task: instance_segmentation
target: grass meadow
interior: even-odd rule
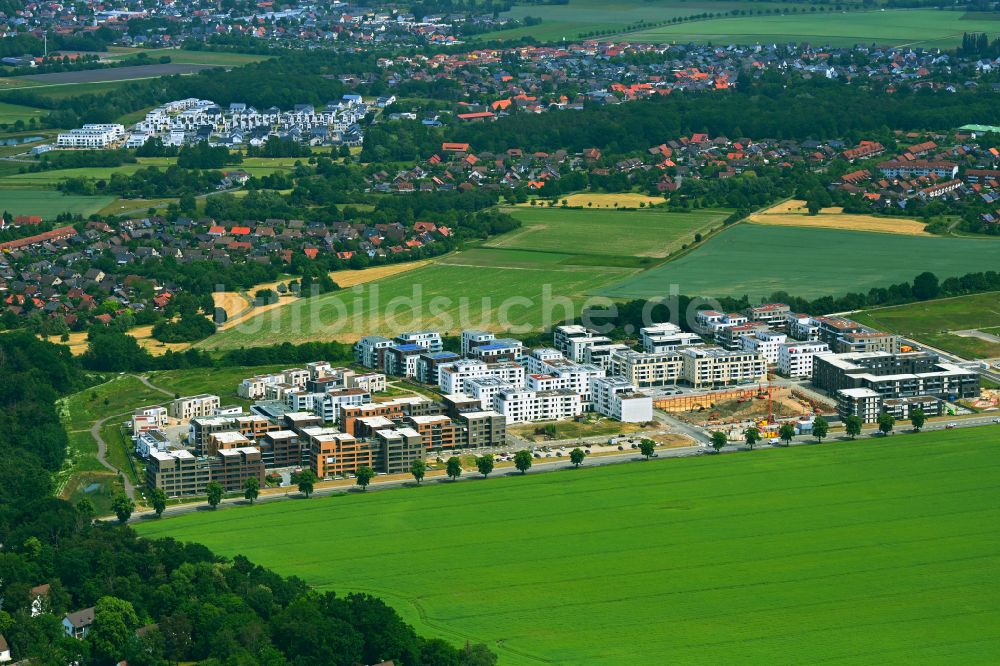
[[[856,320],[876,328],[900,334],[967,358],[1000,358],[1000,344],[974,337],[958,336],[948,331],[976,329],[992,329],[990,333],[997,336],[1000,325],[1000,292],[990,292],[865,311],[851,316]]]
[[[522,228],[490,240],[484,245],[463,250],[435,260],[429,265],[354,288],[309,299],[298,299],[245,318],[197,345],[207,349],[221,349],[256,345],[263,338],[302,342],[314,340],[353,340],[369,334],[393,335],[409,328],[433,328],[452,334],[464,328],[478,328],[515,334],[537,330],[574,315],[584,303],[606,303],[608,299],[592,300],[593,296],[613,281],[622,281],[656,265],[660,257],[694,239],[694,234],[722,224],[729,211],[723,210],[671,213],[651,210],[637,211],[514,208],[505,209],[524,223]]]
[[[583,304],[589,294],[608,282],[609,276],[622,278],[637,272],[635,267],[560,264],[572,256],[483,248],[459,252],[426,266],[408,272],[336,292],[306,299],[300,299],[247,318],[196,345],[210,350],[259,345],[263,339],[300,343],[309,341],[340,340],[351,341],[370,334],[395,334],[402,330],[431,327],[453,335],[463,328],[506,329],[498,324],[505,321],[512,332],[526,332],[543,328],[546,302],[556,300],[565,306],[553,308],[555,321],[567,317],[569,306]]]
[[[851,46],[856,44],[907,45],[950,48],[960,44],[963,32],[991,31],[995,29],[991,21],[985,21],[979,16],[958,11],[945,11],[930,9],[915,10],[903,9],[840,13],[833,12],[723,18],[661,26],[628,34],[628,40],[660,42],[766,43],[806,42],[836,46]]]
[[[609,286],[599,293],[614,298],[646,298],[664,295],[670,285],[678,285],[680,293],[691,295],[764,297],[781,290],[806,298],[857,292],[910,280],[924,270],[931,270],[941,279],[977,271],[995,269],[1000,242],[994,240],[924,237],[841,230],[738,224],[680,258]]]
[[[0,124],[8,124],[12,125],[19,120],[26,123],[32,118],[41,119],[47,112],[37,108],[14,104],[0,102]]]
[[[396,490],[208,511],[136,525],[141,535],[199,542],[228,557],[240,555],[325,590],[370,592],[387,600],[420,632],[456,642],[484,641],[500,654],[502,664],[913,663],[992,663],[1000,636],[1000,507],[996,502],[1000,427],[960,430],[730,455],[647,462],[453,484],[443,482]]]
[[[616,0],[612,3],[599,0],[569,0],[568,4],[556,5],[527,4],[515,6],[503,16],[521,20],[528,16],[543,19],[538,25],[491,32],[475,36],[479,40],[510,40],[530,36],[542,41],[577,40],[580,35],[596,30],[624,30],[643,21],[649,23],[660,22],[707,12],[724,12],[744,7],[756,9],[772,8],[779,9],[784,5],[778,3],[758,2],[751,3],[734,0],[661,0],[654,2],[645,2],[641,0]]]
[[[46,219],[51,219],[64,212],[88,216],[108,205],[114,198],[110,196],[84,196],[64,194],[51,190],[29,188],[23,189],[7,189],[0,186],[0,208],[13,215],[38,215]]]
[[[721,225],[731,211],[721,209],[674,213],[658,210],[600,210],[529,207],[513,207],[504,210],[523,223],[517,231],[489,240],[486,245],[499,248],[582,254],[663,257],[683,244],[693,242],[695,234]]]

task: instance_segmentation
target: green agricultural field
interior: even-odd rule
[[[199,542],[226,556],[242,555],[282,573],[301,577],[322,590],[365,591],[385,598],[420,632],[460,642],[482,640],[499,653],[502,664],[556,664],[993,663],[1000,635],[1000,511],[996,501],[1000,427],[970,429],[731,455],[668,460],[458,483],[425,483],[423,487],[243,507],[142,523],[135,527],[145,537],[169,537]]]
[[[924,270],[932,270],[940,279],[996,268],[1000,242],[994,240],[923,237],[836,230],[739,224],[711,238],[708,242],[678,259],[612,285],[599,293],[616,298],[648,298],[664,295],[672,284],[683,294],[709,296],[737,296],[765,297],[777,291],[785,291],[806,298],[858,292],[910,280]]]
[[[66,212],[88,216],[109,204],[114,198],[109,196],[82,196],[62,194],[53,190],[35,189],[0,189],[0,208],[14,215],[39,215],[46,219],[55,218],[58,214]]]
[[[841,13],[813,13],[802,9],[800,13],[778,16],[750,16],[723,18],[661,26],[628,34],[628,40],[680,43],[696,41],[719,43],[759,43],[808,42],[838,46],[850,46],[856,44],[912,45],[947,48],[960,44],[963,32],[993,31],[993,24],[974,14],[968,15],[961,11],[921,10],[888,10]]]
[[[621,211],[530,207],[511,207],[504,210],[522,222],[522,228],[490,240],[487,245],[500,248],[556,252],[571,252],[583,255],[611,255],[663,257],[683,244],[693,242],[695,234],[721,225],[731,210],[701,210],[688,213],[674,213],[658,210]]]
[[[594,265],[563,265],[558,262],[571,256],[517,251],[509,258],[506,250],[484,248],[454,254],[425,267],[356,287],[307,299],[299,299],[256,315],[212,336],[196,346],[212,349],[259,345],[266,341],[287,341],[295,343],[320,340],[354,340],[363,335],[390,334],[413,328],[431,328],[453,333],[465,328],[483,328],[496,331],[527,332],[566,318],[587,299],[587,295],[615,278],[623,278],[635,272],[636,268]],[[551,315],[546,322],[545,314],[547,308]]]
[[[530,36],[542,41],[552,41],[578,39],[580,35],[594,31],[621,30],[641,23],[656,23],[707,12],[724,12],[745,7],[756,9],[772,8],[776,9],[789,6],[777,3],[757,2],[749,3],[736,0],[659,0],[655,2],[644,2],[640,0],[616,0],[609,2],[598,0],[571,0],[566,4],[539,5],[533,4],[517,5],[501,16],[522,20],[528,16],[543,19],[538,25],[498,31],[477,35],[474,39],[485,40],[497,39],[510,40]]]
[[[39,120],[48,113],[47,112],[36,108],[25,106],[0,102],[0,125],[5,124],[12,125],[19,120],[27,123],[32,118]]]
[[[148,49],[126,48],[112,48],[108,59],[119,60],[143,52],[154,62],[161,56],[169,56],[172,63],[183,64],[199,64],[235,67],[268,59],[270,56],[230,52],[222,52],[176,49]]]
[[[957,330],[966,331],[972,329],[985,330],[986,334],[1000,335],[994,327],[1000,327],[1000,292],[992,292],[864,311],[851,316],[856,320],[876,328],[900,334],[967,358],[1000,358],[1000,343],[967,335],[961,336],[952,333]]]
[[[0,79],[0,97],[4,90],[11,90],[29,88],[33,94],[52,99],[63,99],[92,94],[103,94],[132,82],[130,80],[78,83],[60,83],[56,84],[33,81],[29,79],[15,78],[17,79]]]

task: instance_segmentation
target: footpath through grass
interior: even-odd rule
[[[459,642],[483,639],[499,652],[502,664],[739,663],[991,663],[1000,639],[1000,533],[998,426],[749,453],[642,463],[455,484],[435,483],[422,487],[205,512],[137,525],[140,534],[201,542],[227,557],[239,554],[324,589],[368,591],[386,598],[420,631]]]

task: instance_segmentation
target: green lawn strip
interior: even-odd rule
[[[454,641],[483,640],[500,653],[502,663],[658,663],[669,653],[671,663],[804,663],[816,658],[842,663],[990,662],[1000,635],[1000,538],[993,527],[1000,518],[996,501],[1000,431],[987,427],[729,455],[652,462],[454,484],[427,483],[422,487],[205,512],[136,526],[144,537],[168,536],[199,542],[226,556],[240,555],[339,594],[361,589],[388,599],[419,631]],[[309,534],[307,539],[288,539],[287,534]]]

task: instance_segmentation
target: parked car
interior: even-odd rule
[[[952,429],[957,428],[958,423],[952,422],[947,424],[946,423],[945,429]]]

